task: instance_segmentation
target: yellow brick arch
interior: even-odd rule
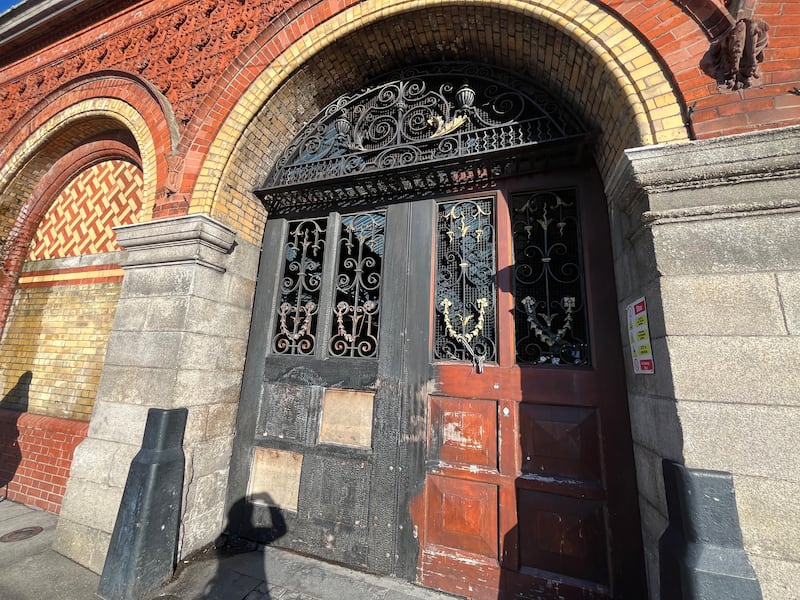
[[[654,52],[642,43],[631,28],[603,6],[588,0],[474,0],[467,6],[493,8],[545,23],[583,48],[611,74],[625,105],[618,114],[604,114],[596,116],[604,130],[613,131],[617,120],[633,120],[638,134],[637,143],[644,145],[687,140],[688,136],[679,99]],[[234,200],[220,187],[238,143],[259,110],[294,73],[311,59],[347,36],[391,17],[431,8],[466,6],[457,0],[407,0],[396,2],[381,0],[366,0],[328,19],[289,46],[268,65],[259,66],[260,72],[234,106],[219,130],[205,157],[192,196],[190,212],[210,214],[228,222],[231,212],[246,210],[240,197]],[[615,140],[613,155],[604,157],[601,170],[607,170],[625,147],[625,140]],[[588,84],[581,81],[568,84],[574,88]]]
[[[146,121],[133,106],[123,100],[112,98],[99,98],[80,101],[67,107],[50,117],[31,133],[9,158],[0,170],[0,193],[4,193],[25,168],[26,164],[53,140],[74,128],[77,135],[84,135],[93,129],[93,123],[106,123],[113,121],[132,134],[138,146],[143,174],[143,196],[145,202],[138,216],[139,220],[144,220],[152,211],[157,185],[157,156],[154,140]],[[31,186],[36,182],[24,182]]]

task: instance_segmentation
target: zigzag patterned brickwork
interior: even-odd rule
[[[119,250],[112,227],[135,222],[142,205],[142,174],[139,168],[132,164],[121,160],[113,160],[101,163],[84,171],[69,184],[55,201],[43,218],[32,242],[27,260],[31,261],[101,253]]]
[[[142,172],[136,165],[120,160],[109,160],[90,167],[73,179],[58,196],[43,217],[31,243],[26,272],[22,274],[0,345],[0,392],[8,392],[21,374],[30,371],[33,375],[26,407],[31,413],[69,419],[87,420],[91,413],[122,280],[121,270],[114,263],[65,268],[60,262],[34,263],[48,259],[56,259],[110,252],[119,249],[113,227],[135,222],[142,206]]]

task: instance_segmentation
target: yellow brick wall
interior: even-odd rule
[[[29,252],[0,342],[0,391],[3,395],[3,406],[11,405],[38,414],[67,418],[88,420],[91,414],[118,299],[123,273],[115,261],[115,251],[120,250],[112,227],[134,223],[142,208],[143,177],[140,167],[123,160],[108,160],[89,167],[72,179],[57,196],[40,221],[29,246]],[[28,371],[32,373],[31,386],[18,385]],[[26,387],[27,398],[21,398],[19,391]]]
[[[101,373],[105,352],[121,287],[119,280],[108,283],[23,287],[17,291],[11,315],[0,344],[0,389],[5,398],[27,371],[32,372],[27,409],[33,413],[82,420],[89,420]],[[26,408],[15,402],[17,408]]]

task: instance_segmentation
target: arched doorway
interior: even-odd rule
[[[467,64],[445,63],[396,72],[364,90],[338,98],[304,128],[280,158],[258,194],[269,209],[229,487],[229,505],[246,496],[255,507],[253,522],[231,524],[237,533],[257,538],[275,505],[284,511],[289,533],[276,543],[302,552],[477,598],[638,597],[644,596],[636,494],[605,204],[587,153],[592,138],[573,115],[536,86],[497,69]]]

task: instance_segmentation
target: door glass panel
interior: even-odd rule
[[[434,359],[470,360],[480,367],[484,361],[496,361],[495,324],[495,247],[493,198],[475,199],[438,203],[436,281],[435,304],[436,314],[434,338]]]
[[[511,202],[514,262],[516,359],[518,363],[537,364],[572,365],[590,365],[586,311],[576,189],[553,190],[512,194]]]

